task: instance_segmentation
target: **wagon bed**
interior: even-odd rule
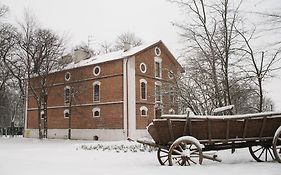
[[[222,161],[215,156],[211,156],[202,153],[207,151],[218,150],[243,148],[248,147],[251,154],[256,161],[270,161],[274,159],[281,162],[280,150],[281,140],[281,113],[271,112],[266,113],[261,113],[240,115],[222,116],[194,116],[190,117],[189,115],[164,115],[159,119],[154,119],[147,129],[154,141],[154,142],[139,140],[139,142],[153,146],[158,147],[158,159],[161,165],[167,164],[172,165],[174,164],[187,165],[191,163],[197,163],[190,157],[190,153],[195,153],[194,157],[198,157],[198,163],[202,163],[203,158],[213,159],[211,160]],[[188,145],[191,148],[187,148]]]

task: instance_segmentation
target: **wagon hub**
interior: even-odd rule
[[[182,151],[181,156],[181,157],[185,157],[190,158],[190,149],[186,149]]]

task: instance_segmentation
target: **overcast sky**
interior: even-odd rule
[[[68,37],[68,43],[69,47],[76,45],[82,42],[87,42],[88,36],[92,35],[94,39],[92,43],[107,41],[113,41],[117,35],[123,32],[132,32],[147,42],[159,40],[161,39],[174,54],[178,55],[178,49],[181,47],[177,33],[177,29],[171,25],[171,21],[179,21],[184,18],[178,7],[165,0],[0,0],[0,2],[10,7],[9,17],[14,21],[21,20],[24,10],[27,9],[33,13],[41,25],[52,29]],[[247,0],[246,10],[250,11],[257,11],[270,12],[276,9],[281,9],[281,0]],[[281,111],[281,72],[279,72],[278,77],[269,82],[266,87],[269,95],[275,102],[277,106],[277,110]]]

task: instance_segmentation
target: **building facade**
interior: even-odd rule
[[[71,127],[72,139],[124,140],[129,137],[134,139],[148,136],[146,126],[155,118],[159,117],[163,113],[177,113],[177,107],[173,90],[165,84],[172,84],[173,80],[173,75],[178,74],[183,70],[181,66],[163,43],[161,40],[156,42],[127,49],[123,51],[119,51],[71,62],[61,71],[54,72],[48,76],[47,83],[49,84],[48,91],[47,109],[48,125],[48,138],[67,138],[68,132],[68,128]],[[35,99],[29,91],[27,101],[27,110],[25,132],[25,137],[38,137],[38,110]],[[165,85],[171,91],[162,91]],[[37,83],[36,78],[34,78],[33,83]]]

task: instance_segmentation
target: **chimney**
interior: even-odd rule
[[[131,45],[129,44],[131,43],[125,42],[124,45],[124,52],[125,52],[129,50],[130,50]]]

